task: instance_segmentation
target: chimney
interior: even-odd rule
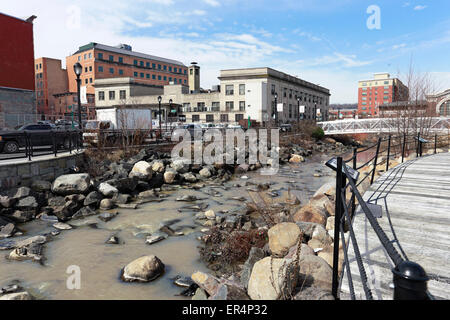
[[[189,71],[188,77],[189,91],[192,93],[199,92],[200,90],[200,68],[197,64],[197,62],[192,62],[190,67],[189,68],[188,73]]]

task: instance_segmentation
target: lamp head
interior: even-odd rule
[[[173,102],[173,100],[171,98],[169,101],[169,104],[172,104]]]
[[[276,91],[274,95],[275,99],[279,98],[278,97],[278,95]]]
[[[78,62],[74,64],[74,71],[78,78],[82,73],[82,65]]]
[[[162,97],[160,96],[158,96],[158,102],[161,103],[162,99]]]

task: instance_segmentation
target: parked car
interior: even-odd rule
[[[183,129],[188,130],[192,140],[197,139],[201,139],[201,137],[203,133],[203,128],[200,126],[202,125],[191,123],[193,124],[184,124],[180,126],[179,126],[175,129]],[[180,134],[175,130],[173,134],[172,135],[176,140]]]
[[[9,153],[16,153],[20,151],[20,148],[26,147],[26,136],[29,135],[31,144],[33,147],[48,146],[53,146],[54,141],[58,147],[69,149],[71,143],[75,145],[78,135],[74,134],[71,138],[66,131],[57,130],[48,124],[28,124],[22,126],[16,130],[0,131],[0,152]]]
[[[290,124],[281,124],[280,127],[280,131],[285,132],[291,132],[292,130],[292,125]]]

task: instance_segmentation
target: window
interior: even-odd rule
[[[120,90],[120,99],[125,100],[126,98],[126,90]]]
[[[158,75],[158,80],[161,80],[162,79],[161,75]]]
[[[245,111],[245,101],[240,101],[239,104],[239,111]]]
[[[169,66],[169,72],[172,72],[172,68],[173,67]]]
[[[89,66],[89,71],[92,72],[92,66]]]
[[[183,112],[191,112],[191,110],[190,103],[183,103]]]
[[[144,73],[140,73],[140,77],[143,78],[144,78]]]
[[[88,79],[86,78],[85,80],[85,84],[88,84]]]
[[[240,84],[239,87],[239,94],[241,95],[245,95],[245,84]]]
[[[389,81],[384,81],[384,84],[389,84]]]
[[[228,122],[228,114],[221,114],[220,117],[220,122]]]
[[[109,91],[109,100],[115,100],[115,91]]]
[[[232,85],[226,85],[226,95],[234,95],[234,86]]]
[[[119,63],[123,63],[123,57],[119,57],[118,60]]]
[[[184,84],[186,84],[186,80],[184,80]]]
[[[192,122],[199,122],[200,120],[200,116],[198,115],[192,115]]]
[[[144,66],[144,62],[142,61],[140,61],[140,66],[143,67]]]
[[[110,68],[109,70],[110,74],[114,74],[114,68]]]
[[[99,101],[103,101],[105,100],[105,96],[104,91],[99,91],[98,94],[98,99]]]
[[[99,72],[103,72],[103,66],[99,66],[98,69]]]
[[[178,68],[174,67],[174,73],[177,73],[177,69]]]
[[[87,54],[84,54],[84,60],[87,60]]]
[[[136,60],[135,59],[133,63],[135,63],[133,64],[137,66],[138,65],[138,61]]]
[[[236,114],[235,117],[235,122],[239,122],[239,121],[244,119],[244,115],[242,114]]]
[[[178,79],[174,78],[174,84],[178,83],[177,82],[177,80]]]
[[[85,67],[85,73],[89,72],[88,71],[88,67]]]
[[[114,61],[114,56],[113,55],[109,55],[109,61]]]
[[[190,69],[190,75],[193,75],[193,69]]]
[[[220,111],[220,102],[212,102],[212,110],[210,111]]]
[[[184,73],[185,74],[187,74],[187,70],[185,68]]]
[[[384,96],[385,101],[386,100],[390,98],[388,96]]]
[[[167,66],[165,64],[163,67],[163,70],[167,71],[165,70],[167,70]]]
[[[165,80],[163,81],[167,81],[167,77],[165,75],[163,79]]]
[[[152,77],[153,81],[154,80],[156,79],[156,75],[153,74]]]
[[[88,56],[90,60],[92,57],[92,53],[91,54],[90,52]]]
[[[124,74],[123,69],[119,69],[119,75],[123,75]]]
[[[99,53],[98,55],[98,59],[103,60],[103,53]]]
[[[202,112],[206,110],[205,106],[205,102],[198,102],[197,105],[197,110],[198,112]]]
[[[365,101],[368,99],[365,97],[363,97],[362,100]]]
[[[171,82],[172,81],[172,77],[169,77],[169,81]]]
[[[207,114],[206,117],[206,122],[214,122],[214,115],[211,115]]]
[[[161,70],[161,64],[158,64],[158,70]]]
[[[154,69],[156,69],[156,64],[154,62],[152,65],[153,70]]]
[[[91,77],[89,80],[89,83],[92,83],[93,81],[93,79]]]
[[[138,72],[134,72],[134,76],[137,77],[138,77]]]
[[[146,78],[149,79],[150,79],[150,74],[146,74]]]
[[[234,102],[232,101],[227,101],[226,104],[226,111],[232,111],[234,108]]]

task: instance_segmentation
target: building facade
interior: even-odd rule
[[[81,86],[87,86],[87,93],[94,94],[95,90],[93,85],[95,81],[100,79],[121,78],[128,78],[133,77],[135,81],[153,85],[158,85],[162,86],[171,82],[187,85],[188,73],[187,75],[188,68],[181,62],[169,59],[136,52],[132,51],[131,46],[122,44],[116,47],[95,43],[91,43],[81,46],[77,52],[66,58],[66,62],[68,78],[68,88],[70,92],[77,92],[76,76],[73,69],[74,64],[78,62],[83,66],[83,72],[81,76]]]
[[[54,104],[55,108],[54,117],[55,118],[51,120],[60,119],[71,120],[78,121],[78,98],[76,92],[61,92],[53,95],[54,99]],[[86,94],[87,103],[81,103],[81,110],[82,120],[93,120],[96,118],[95,107],[95,94]]]
[[[59,106],[57,106],[55,94],[67,92],[68,88],[68,84],[67,71],[61,67],[61,60],[43,57],[35,60],[36,101],[38,117],[41,120],[53,120],[60,119],[61,114],[61,110]]]
[[[406,101],[408,98],[408,88],[397,78],[391,78],[389,73],[379,73],[374,74],[374,78],[370,80],[365,80],[359,81],[358,88],[358,116],[363,117],[378,117],[380,112],[379,107],[380,105],[399,101]]]
[[[435,107],[435,111],[437,116],[446,117],[450,117],[450,89],[448,89],[444,91],[433,95],[428,95],[426,98],[428,102],[434,103]]]
[[[278,116],[280,123],[295,122],[299,119],[314,119],[314,114],[318,115],[317,120],[328,120],[329,98],[330,94],[328,89],[313,84],[300,79],[269,68],[261,68],[226,70],[222,70],[219,77],[220,85],[214,87],[210,90],[204,90],[199,88],[199,68],[196,64],[189,68],[189,77],[194,76],[198,79],[190,79],[191,87],[180,84],[172,83],[163,87],[154,87],[144,86],[133,78],[127,80],[113,79],[103,79],[95,82],[95,90],[96,108],[130,105],[145,107],[152,109],[156,117],[158,106],[158,95],[162,97],[163,113],[163,119],[170,118],[177,114],[182,116],[188,122],[237,123],[241,120],[249,118],[263,124],[273,118],[276,103],[283,107],[279,110]],[[298,104],[305,106],[305,114],[299,114]],[[275,102],[275,93],[279,96]]]
[[[13,128],[36,120],[35,90],[34,71],[34,50],[33,27],[33,21],[36,17],[32,16],[26,20],[24,20],[0,13],[0,75],[0,128]]]

